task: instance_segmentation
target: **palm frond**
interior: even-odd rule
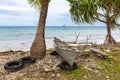
[[[31,6],[32,7],[39,9],[41,8],[42,0],[27,0],[28,2]]]
[[[120,25],[116,25],[118,20],[119,17],[120,19],[120,0],[106,0],[108,1],[104,0],[66,0],[70,3],[70,7],[71,7],[69,11],[70,11],[71,17],[74,22],[77,23],[85,22],[86,23],[93,23],[93,22],[98,20],[99,18],[99,21],[107,23],[108,20],[109,22],[109,26],[112,30],[113,29],[120,27]],[[99,14],[99,12],[100,9],[103,11],[105,12],[103,14]],[[102,19],[101,17],[102,15]],[[112,16],[113,15],[115,16]]]
[[[67,0],[70,4],[70,8],[71,6],[70,11],[71,17],[74,22],[77,23],[83,22],[90,23],[94,22],[96,20],[92,17],[96,15],[97,15],[97,6],[98,0]]]

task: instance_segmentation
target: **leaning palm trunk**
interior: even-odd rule
[[[107,34],[106,38],[104,42],[104,44],[116,44],[116,42],[112,36],[111,34],[111,30],[108,22],[107,27]]]
[[[44,33],[46,19],[47,15],[48,5],[48,0],[42,0],[42,3],[40,15],[38,26],[36,34],[35,39],[31,47],[30,53],[32,54],[30,55],[38,59],[43,59],[43,58],[45,55],[46,51],[46,47]]]

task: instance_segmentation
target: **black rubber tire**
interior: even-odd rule
[[[71,71],[77,69],[77,64],[75,62],[72,67],[65,61],[62,61],[64,62],[60,62],[62,63],[57,66],[61,68],[60,69],[68,71]]]
[[[58,53],[56,51],[52,51],[50,54],[54,56],[58,56]]]
[[[16,61],[9,61],[11,62],[7,62],[4,66],[4,69],[9,72],[12,72],[17,71],[23,68],[24,64],[22,62]]]
[[[23,57],[18,60],[26,65],[27,64],[32,64],[36,62],[36,59],[35,58],[30,56],[25,56],[27,57]]]

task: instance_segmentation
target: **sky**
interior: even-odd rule
[[[27,0],[0,0],[0,26],[37,26],[38,24],[39,15],[40,11],[31,7],[28,3]],[[71,19],[71,17],[69,13],[69,9],[70,9],[69,3],[65,0],[51,0],[51,2],[49,4],[48,13],[46,22],[46,26],[64,26],[62,25],[71,26],[92,26],[87,24],[81,23],[79,25],[74,23]],[[92,25],[94,26],[103,26],[105,25],[99,22],[97,22]]]

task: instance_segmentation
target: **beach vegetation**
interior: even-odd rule
[[[28,0],[28,1],[32,7],[36,8],[36,9],[40,10],[40,14],[38,24],[38,28],[37,29],[35,38],[33,42],[30,50],[31,56],[32,56],[38,59],[43,59],[43,58],[45,55],[46,51],[45,36],[44,37],[45,31],[45,26],[47,14],[49,2],[51,0]]]
[[[120,1],[118,0],[106,0],[108,1],[102,0],[67,0],[70,4],[70,12],[72,20],[76,23],[79,24],[82,22],[83,23],[93,24],[94,22],[99,21],[105,24],[106,24],[107,32],[106,38],[104,42],[104,44],[116,44],[116,42],[114,38],[113,38],[111,33],[111,29],[113,30],[117,28],[119,29],[120,25],[118,22],[118,20],[120,17]]]

